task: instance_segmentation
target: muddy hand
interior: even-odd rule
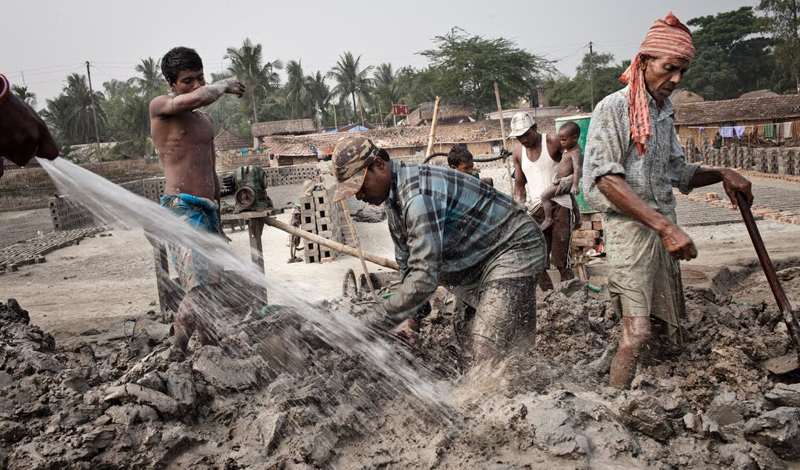
[[[245,86],[236,78],[234,77],[223,80],[223,82],[226,86],[225,93],[233,94],[238,97],[242,97],[245,90]]]
[[[419,337],[419,323],[413,318],[408,318],[391,330],[392,332],[410,345],[414,345]]]
[[[723,173],[723,183],[724,189],[731,201],[734,208],[738,208],[738,203],[736,195],[737,192],[742,192],[747,198],[748,205],[752,206],[754,198],[752,192],[752,183],[737,172],[729,169],[726,169]]]
[[[677,225],[669,224],[659,235],[664,245],[672,257],[679,260],[684,260],[688,261],[697,257],[698,252],[691,238],[681,229]]]

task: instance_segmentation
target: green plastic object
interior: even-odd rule
[[[381,294],[381,298],[385,299],[390,297],[395,294],[393,293],[395,292],[389,292],[382,295]]]
[[[586,139],[591,118],[591,113],[587,114],[560,117],[555,119],[555,124],[556,132],[565,123],[571,121],[575,122],[581,128],[581,134],[578,141],[581,150],[585,152]],[[582,213],[586,213],[597,212],[585,201],[581,184],[581,192],[575,197],[579,208]]]
[[[266,316],[270,312],[285,308],[287,308],[286,306],[275,304],[270,304],[263,307],[260,312],[262,316]]]
[[[587,288],[590,290],[597,293],[601,292],[601,288],[599,287],[594,286],[588,283]]]

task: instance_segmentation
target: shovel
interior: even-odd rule
[[[800,326],[777,276],[774,266],[771,261],[760,234],[746,197],[742,192],[737,192],[736,196],[739,208],[758,257],[770,287],[787,326],[788,332],[797,350],[795,354],[791,354],[766,360],[763,366],[775,374],[783,374],[800,368]]]

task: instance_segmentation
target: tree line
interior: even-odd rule
[[[477,119],[496,109],[494,82],[499,84],[504,108],[513,108],[540,87],[546,88],[550,105],[571,105],[588,112],[592,104],[623,86],[618,79],[631,61],[616,62],[611,53],[600,51],[585,55],[571,78],[556,71],[554,63],[504,38],[486,38],[455,27],[446,34],[432,39],[433,47],[418,53],[429,60],[427,67],[396,67],[392,64],[366,65],[361,55],[345,51],[329,71],[306,73],[301,60],[283,61],[266,57],[262,46],[246,38],[239,47],[229,47],[223,57],[229,64],[224,73],[210,73],[209,83],[235,75],[248,89],[242,100],[227,95],[208,108],[217,132],[225,128],[243,137],[249,137],[251,122],[311,118],[324,127],[362,122],[392,124],[391,105],[403,103],[413,108],[438,96],[448,102],[457,102],[469,108]],[[689,20],[697,53],[680,86],[710,100],[735,98],[748,91],[766,88],[779,93],[797,93],[800,88],[800,9],[796,0],[762,0],[757,8],[747,7]],[[102,141],[119,142],[114,151],[120,156],[152,155],[148,109],[151,98],[169,91],[160,70],[160,60],[150,57],[135,66],[137,75],[127,80],[111,80],[102,84],[102,90],[90,91],[86,77],[77,73],[67,76],[61,95],[47,101],[41,113],[62,146],[94,142],[93,100]],[[12,90],[21,98],[34,105],[36,97],[28,88],[15,85]],[[280,70],[285,70],[285,80],[281,79]]]

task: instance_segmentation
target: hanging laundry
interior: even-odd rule
[[[724,138],[732,138],[734,135],[734,128],[732,127],[720,127],[719,134]]]
[[[785,122],[783,123],[782,124],[782,137],[785,139],[790,139],[792,136],[792,122]]]
[[[792,121],[792,139],[795,140],[800,140],[800,122],[796,121]]]
[[[765,124],[764,127],[764,137],[767,138],[775,138],[775,125],[773,124]]]
[[[743,135],[745,130],[745,126],[734,126],[733,128],[736,134],[737,138],[742,138]]]
[[[705,129],[707,129],[703,126],[700,126],[699,129],[699,133],[705,133]]]

